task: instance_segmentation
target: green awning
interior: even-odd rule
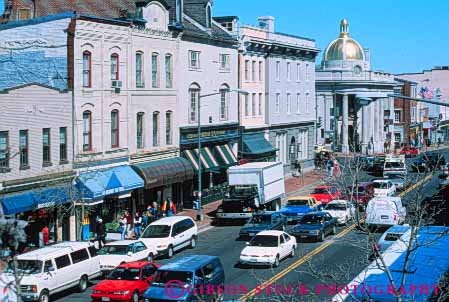
[[[253,154],[257,155],[262,154],[275,152],[279,149],[274,148],[265,138],[263,133],[256,133],[258,134],[244,135],[243,138],[243,148],[242,153],[245,154]]]
[[[215,158],[209,147],[202,147],[201,150],[201,168],[203,172],[206,172],[214,170],[218,170],[220,165],[219,164]],[[193,149],[195,150],[187,150],[183,151],[182,156],[188,160],[189,160],[195,171],[198,171],[199,167],[198,160],[200,156],[199,155],[198,149]]]
[[[215,146],[215,150],[221,164],[220,166],[224,168],[235,165],[239,162],[238,161],[234,153],[231,148],[228,144],[223,144],[225,145],[219,145]]]

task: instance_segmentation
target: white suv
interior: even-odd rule
[[[49,302],[52,294],[60,292],[75,286],[82,292],[86,290],[88,285],[88,280],[100,276],[100,272],[99,263],[94,245],[88,242],[62,242],[23,254],[17,257],[17,266],[16,271],[20,278],[21,296],[22,301],[30,301]],[[14,271],[12,267],[8,267],[6,271],[7,278],[14,282]]]
[[[198,229],[193,219],[187,216],[173,216],[160,219],[150,224],[144,231],[139,239],[147,245],[156,247],[158,255],[165,255],[169,258],[173,257],[174,252],[188,246],[195,248],[198,235]]]

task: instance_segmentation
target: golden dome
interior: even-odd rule
[[[359,43],[353,39],[349,37],[349,24],[347,20],[343,19],[340,25],[340,36],[336,39],[330,43],[325,52],[324,61],[343,60],[357,60],[364,61],[364,55],[363,50]]]

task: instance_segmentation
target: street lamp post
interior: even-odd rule
[[[221,91],[203,95],[198,95],[198,121],[197,125],[198,135],[198,192],[197,196],[198,200],[197,209],[197,221],[203,221],[202,204],[202,174],[201,151],[201,99],[207,97],[221,94],[223,90]],[[250,94],[247,91],[239,89],[228,89],[224,91],[228,93],[232,92],[236,92],[240,94],[246,95]]]

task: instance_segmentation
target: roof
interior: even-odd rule
[[[335,188],[335,186],[323,185],[321,186],[314,187],[317,189],[324,189],[331,188]]]
[[[186,256],[173,261],[160,267],[159,269],[161,270],[180,271],[186,271],[195,270],[195,269],[204,265],[212,261],[212,260],[219,259],[217,256],[201,255],[189,255],[191,256]]]
[[[123,268],[140,268],[147,265],[151,264],[154,265],[159,265],[153,262],[143,261],[134,261],[136,262],[132,262],[124,263],[118,266],[118,267]]]
[[[303,199],[307,199],[307,200],[311,198],[315,198],[313,196],[307,195],[309,196],[304,195],[302,196],[292,196],[288,197],[288,200],[292,200]]]
[[[345,200],[333,200],[329,202],[328,205],[331,204],[345,204],[349,201]]]
[[[137,242],[142,242],[138,240],[118,240],[120,241],[115,241],[105,244],[108,246],[112,246],[121,245],[125,246],[136,243]]]
[[[268,236],[279,236],[284,233],[283,231],[273,230],[265,230],[267,231],[262,231],[258,233],[257,232],[257,236],[261,235]]]
[[[410,225],[404,224],[406,225],[395,225],[389,228],[385,233],[403,233],[407,232],[410,228]]]
[[[24,259],[31,259],[35,260],[52,258],[57,257],[61,255],[66,254],[79,249],[86,248],[94,245],[89,242],[67,241],[68,242],[63,242],[48,246],[32,251],[19,255],[18,258],[19,260]]]
[[[191,217],[187,216],[173,216],[169,217],[166,217],[159,219],[149,225],[172,225],[178,222],[187,218],[191,219]]]
[[[322,216],[328,213],[325,211],[313,211],[315,212],[310,212],[305,214],[304,216]]]

